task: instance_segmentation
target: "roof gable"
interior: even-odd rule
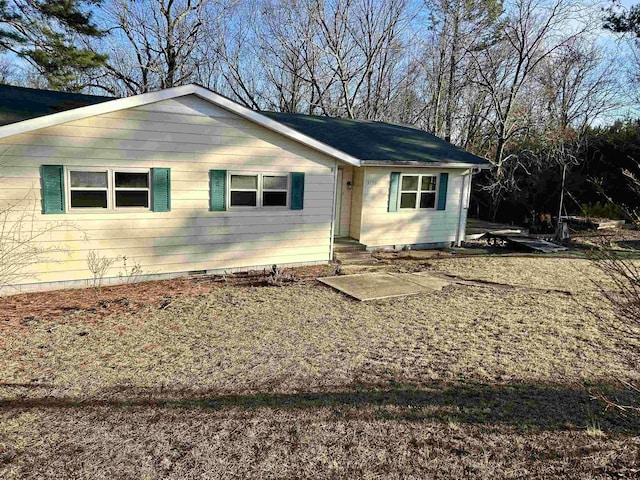
[[[274,131],[341,161],[352,165],[359,166],[360,160],[347,154],[265,116],[260,113],[245,107],[227,98],[198,85],[190,84],[137,95],[124,98],[109,100],[99,103],[8,124],[0,127],[0,138],[3,138],[44,128],[116,111],[124,110],[161,101],[189,95],[195,95],[266,128]]]

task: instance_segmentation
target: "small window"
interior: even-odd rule
[[[420,208],[435,208],[436,196],[436,176],[421,176],[420,201]]]
[[[402,175],[400,198],[400,209],[431,209],[435,208],[437,176],[433,175]]]
[[[108,208],[108,172],[104,171],[69,171],[70,198],[70,208]]]
[[[402,179],[401,186],[400,207],[401,209],[412,208],[416,208],[416,201],[418,194],[420,176],[403,176]]]
[[[139,207],[148,208],[150,192],[149,185],[149,176],[148,172],[114,172],[115,204],[116,208]]]
[[[288,192],[287,188],[288,184],[288,176],[263,175],[262,205],[266,207],[278,206],[283,207],[287,207],[287,202]]]
[[[231,175],[230,188],[230,206],[251,207],[257,207],[258,191],[258,175]]]

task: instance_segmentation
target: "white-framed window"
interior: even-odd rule
[[[419,175],[403,174],[401,177],[401,182],[399,200],[399,209],[435,209],[437,196],[437,183],[438,175]]]
[[[114,179],[114,205],[116,209],[136,207],[143,208],[149,208],[150,204],[150,179],[149,171],[113,171]]]
[[[259,178],[259,174],[230,174],[230,206],[235,207],[258,207]]]
[[[86,209],[99,210],[106,210],[135,208],[150,209],[150,169],[118,169],[118,170],[75,167],[67,168],[68,202],[70,210],[82,210]]]
[[[262,174],[262,207],[286,207],[288,199],[288,175]]]
[[[97,170],[69,169],[68,174],[69,196],[69,205],[71,209],[83,209],[87,208],[96,209],[109,209],[109,172],[106,170]]]
[[[229,173],[229,207],[251,207],[255,208],[288,207],[289,189],[289,174],[267,173],[246,173]]]

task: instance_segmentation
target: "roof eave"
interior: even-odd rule
[[[397,167],[424,168],[462,168],[464,169],[469,168],[490,169],[491,167],[490,162],[482,163],[452,162],[433,162],[413,161],[391,160],[361,160],[361,166]]]

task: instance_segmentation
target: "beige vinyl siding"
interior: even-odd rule
[[[195,96],[187,96],[131,109],[109,113],[0,140],[0,206],[20,202],[8,222],[16,221],[21,212],[33,216],[35,229],[39,229],[52,222],[63,222],[51,233],[41,237],[41,247],[63,245],[68,251],[53,254],[20,283],[80,280],[91,277],[86,262],[87,252],[95,250],[105,257],[127,256],[128,263],[139,262],[145,273],[158,274],[206,270],[219,270],[278,264],[328,262],[330,252],[335,160],[242,118]],[[60,164],[69,169],[86,167],[112,169],[163,167],[171,169],[171,212],[159,213],[144,210],[76,211],[62,215],[41,215],[40,166],[44,164]],[[209,172],[212,168],[236,172],[275,173],[305,172],[304,210],[296,211],[283,208],[265,209],[232,209],[222,212],[209,212]],[[116,276],[122,264],[117,262],[107,275]]]
[[[446,205],[446,210],[400,209],[395,212],[388,212],[389,187],[391,171],[406,174],[433,174],[445,171],[439,170],[418,168],[406,169],[398,168],[366,167],[364,171],[361,230],[359,240],[369,247],[454,242],[458,231],[463,170],[446,170],[449,174]]]

